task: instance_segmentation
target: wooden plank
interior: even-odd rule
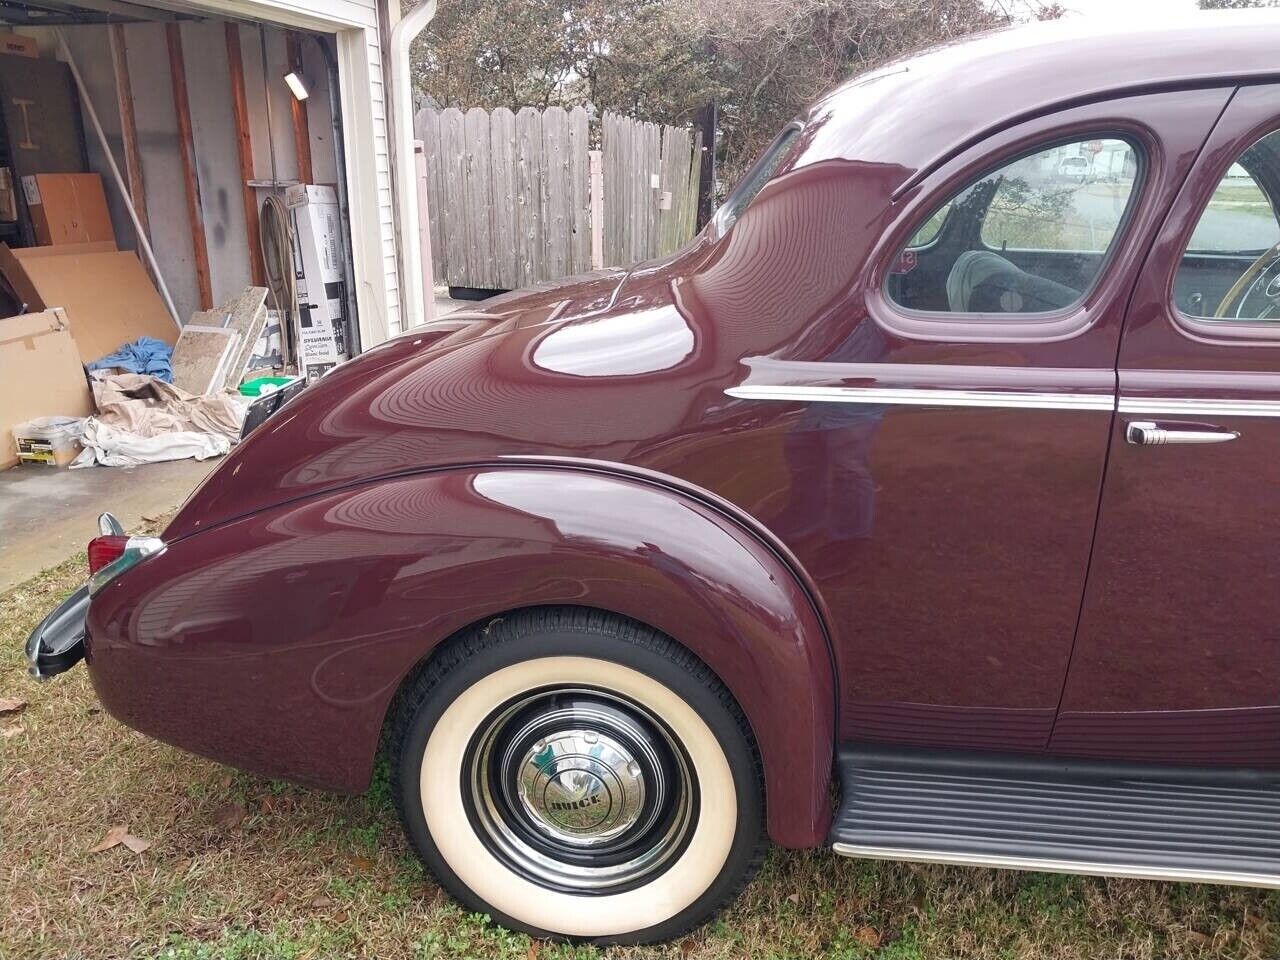
[[[525,107],[518,112],[515,119],[517,146],[516,180],[517,200],[517,233],[519,240],[519,287],[527,286],[542,280],[544,256],[543,246],[542,199],[543,184],[541,114],[533,108]]]
[[[225,32],[231,93],[231,105],[236,134],[236,144],[243,211],[245,223],[251,281],[254,286],[265,286],[265,271],[261,255],[259,210],[256,193],[249,183],[254,177],[252,145],[238,25],[226,22]]]
[[[427,196],[428,224],[432,254],[434,283],[447,284],[447,253],[443,237],[443,225],[442,220],[445,201],[442,184],[440,118],[438,111],[425,107],[416,114],[414,124],[416,137],[423,141],[427,172]]]
[[[683,152],[679,154],[672,185],[673,195],[672,216],[675,250],[687,243],[693,232],[690,228],[696,215],[697,202],[696,187],[699,181],[699,148],[697,138],[691,133],[686,133],[683,139]],[[694,184],[694,193],[690,192],[690,184]]]
[[[290,95],[290,102],[293,133],[299,178],[304,183],[314,183],[314,177],[311,154],[308,112],[307,103]],[[295,31],[287,31],[286,36],[286,53],[289,70],[301,77],[303,73],[300,37]]]
[[[493,258],[493,247],[491,227],[490,146],[489,115],[481,108],[472,108],[466,112],[464,119],[464,199],[467,210],[467,260],[471,286],[492,289],[499,286]]]
[[[180,27],[178,23],[170,22],[165,25],[173,98],[178,131],[179,148],[181,157],[196,276],[201,308],[207,310],[213,305],[213,301],[207,245],[202,215],[198,181],[194,158],[194,143],[191,122]]]
[[[601,205],[603,226],[602,233],[602,265],[612,265],[616,263],[617,245],[617,209],[619,201],[616,169],[617,133],[614,113],[605,112],[602,117],[601,160],[601,182],[602,190]]]
[[[658,199],[661,188],[661,125],[654,123],[646,123],[646,155],[647,159],[646,180],[646,190],[644,200],[646,238],[643,259],[649,259],[658,255],[659,228],[658,219]]]
[[[442,207],[443,238],[449,264],[448,281],[450,286],[472,286],[467,255],[467,230],[464,194],[465,122],[463,114],[455,108],[448,108],[440,115],[440,151],[443,191]]]
[[[653,235],[656,188],[652,185],[652,177],[656,174],[660,151],[660,134],[656,124],[642,123],[640,127],[642,138],[641,142],[642,160],[640,175],[640,194],[637,206],[640,231],[636,257],[639,261],[654,256],[655,248]]]
[[[701,221],[702,201],[702,187],[704,179],[701,163],[701,144],[695,137],[690,150],[690,166],[682,214],[682,235],[687,239],[692,238],[705,224]]]
[[[539,279],[544,280],[565,276],[571,272],[572,217],[570,210],[569,129],[567,112],[559,106],[552,106],[544,110],[542,116],[542,157],[543,171],[542,214],[544,245],[543,271]]]
[[[647,181],[647,133],[642,121],[628,121],[631,140],[630,148],[624,158],[630,165],[630,174],[631,189],[628,219],[630,226],[630,240],[628,252],[628,263],[644,258],[645,242],[645,200],[649,189]]]
[[[621,265],[629,264],[633,258],[635,224],[633,215],[636,195],[636,182],[633,143],[634,124],[626,117],[617,117],[618,130],[616,163],[618,168],[619,216],[618,228],[619,232],[616,264]]]
[[[663,188],[671,193],[670,209],[666,213],[668,228],[666,239],[667,252],[675,251],[685,244],[691,235],[687,227],[688,210],[690,202],[688,192],[690,180],[690,167],[693,162],[694,142],[689,131],[676,128],[668,128],[664,135],[669,135],[672,141],[670,178]]]
[[[671,201],[664,208],[663,197],[670,194],[670,201],[675,200],[670,188],[674,178],[674,166],[675,162],[673,154],[676,144],[675,128],[663,126],[660,130],[661,136],[659,182],[659,186],[654,199],[657,230],[656,253],[660,255],[669,252],[675,234],[672,228]]]
[[[638,194],[636,203],[637,239],[635,253],[636,259],[646,259],[652,255],[651,225],[652,196],[656,191],[651,185],[650,177],[653,171],[653,160],[651,144],[653,125],[642,122],[636,126],[640,137],[639,142]]]
[[[123,24],[110,24],[110,40],[115,79],[118,110],[121,123],[121,135],[130,199],[148,240],[150,231],[137,129],[133,95],[127,59],[127,49]]]
[[[620,265],[629,264],[632,260],[635,224],[633,214],[636,195],[636,183],[633,144],[634,125],[626,118],[618,117],[618,152],[617,156],[619,191],[619,223],[618,258],[615,262]]]
[[[517,203],[516,171],[517,165],[515,123],[515,116],[508,108],[497,108],[489,114],[490,154],[490,186],[492,193],[491,217],[492,245],[497,288],[514,289],[520,285],[519,244],[516,207]]]
[[[631,187],[628,220],[630,227],[630,240],[628,252],[628,263],[642,259],[644,252],[645,233],[643,216],[645,196],[648,190],[646,172],[646,132],[642,121],[628,121],[631,138],[630,148],[624,158],[630,165],[630,177]]]
[[[571,243],[569,263],[569,272],[576,273],[587,271],[592,267],[591,246],[591,220],[589,138],[588,118],[585,109],[579,106],[568,113],[569,155],[569,196]]]
[[[604,159],[602,150],[593,150],[589,152],[590,176],[590,269],[600,269],[605,265],[604,247],[604,231],[605,227],[604,206]]]

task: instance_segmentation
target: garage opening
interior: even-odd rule
[[[220,16],[213,5],[143,4],[112,0],[0,2],[0,344],[1,469],[23,457],[22,436],[7,437],[11,426],[36,420],[102,414],[103,401],[128,405],[132,381],[100,382],[105,376],[153,376],[189,395],[208,397],[289,389],[314,379],[361,349],[339,77],[339,50],[335,35],[259,19]],[[115,423],[147,437],[156,424]],[[240,403],[241,430],[252,396]]]

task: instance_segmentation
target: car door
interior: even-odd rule
[[[1129,309],[1118,361],[1119,398],[1095,542],[1076,645],[1050,747],[1055,753],[1154,762],[1280,766],[1280,229],[1275,206],[1280,187],[1280,88],[1267,85],[1240,88],[1215,128],[1152,247]]]
[[[1123,315],[1144,253],[1231,91],[1227,88],[1142,95],[1073,107],[1006,128],[928,174],[872,258],[865,315],[843,314],[827,340],[807,342],[793,356],[751,360],[751,378],[731,396],[791,402],[783,444],[789,496],[778,512],[760,514],[811,573],[830,615],[840,686],[841,740],[1030,752],[1046,748],[1061,696],[1081,602],[1115,403],[1115,360]],[[1094,146],[1115,159],[1109,177],[1065,184],[1058,173],[1063,156],[1094,156]]]

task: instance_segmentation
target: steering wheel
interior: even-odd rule
[[[1230,288],[1218,305],[1213,315],[1216,320],[1227,317],[1235,303],[1235,309],[1232,318],[1253,320],[1270,319],[1280,308],[1280,242],[1277,242],[1259,257]],[[1260,297],[1264,300],[1256,312],[1245,312],[1246,304]]]

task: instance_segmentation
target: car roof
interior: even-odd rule
[[[1280,10],[1237,10],[1195,12],[1159,22],[1072,18],[991,31],[950,42],[892,62],[846,82],[818,101],[804,119],[806,132],[796,166],[834,159],[898,165],[909,174],[903,189],[932,167],[995,131],[1057,108],[1113,97],[1168,89],[1280,78]]]

